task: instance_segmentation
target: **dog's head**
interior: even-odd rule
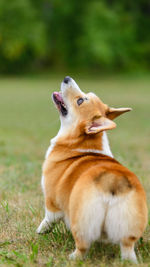
[[[79,134],[96,134],[102,131],[112,129],[116,127],[116,125],[113,121],[116,117],[122,114],[131,110],[131,108],[110,108],[99,99],[94,93],[90,93],[86,94],[82,92],[74,80],[68,76],[67,76],[61,84],[61,92],[53,92],[53,100],[60,114],[61,126],[64,129],[71,131],[77,130]]]

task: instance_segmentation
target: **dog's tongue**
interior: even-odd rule
[[[61,94],[62,93],[56,92],[53,93],[55,97],[59,102],[63,102],[63,100]]]

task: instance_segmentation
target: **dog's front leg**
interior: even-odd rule
[[[39,226],[36,231],[38,234],[42,234],[48,231],[52,223],[63,217],[63,213],[61,212],[52,212],[47,209],[46,207],[45,209],[45,217]]]

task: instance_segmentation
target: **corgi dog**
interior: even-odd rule
[[[61,127],[56,137],[51,140],[51,144],[47,151],[43,167],[43,173],[41,182],[45,200],[45,217],[38,228],[36,233],[43,233],[47,231],[53,222],[63,218],[67,227],[71,230],[75,243],[76,249],[70,256],[71,259],[81,258],[86,254],[92,242],[100,240],[116,243],[120,245],[122,259],[127,259],[137,263],[136,255],[134,249],[135,242],[142,236],[147,224],[147,211],[146,196],[142,186],[136,175],[129,170],[114,159],[108,141],[106,131],[115,128],[116,124],[113,120],[120,115],[131,110],[130,108],[111,108],[105,104],[93,93],[86,94],[82,92],[74,80],[67,75],[61,85],[61,91],[53,93],[52,97],[60,115]]]

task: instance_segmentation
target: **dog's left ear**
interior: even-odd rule
[[[124,113],[127,112],[131,111],[133,109],[131,108],[108,108],[107,112],[106,113],[107,118],[111,119],[112,120]]]
[[[116,126],[116,124],[111,120],[105,117],[101,117],[99,118],[93,118],[93,120],[86,125],[85,130],[86,134],[95,134],[101,132],[105,130],[109,130],[115,128]]]

